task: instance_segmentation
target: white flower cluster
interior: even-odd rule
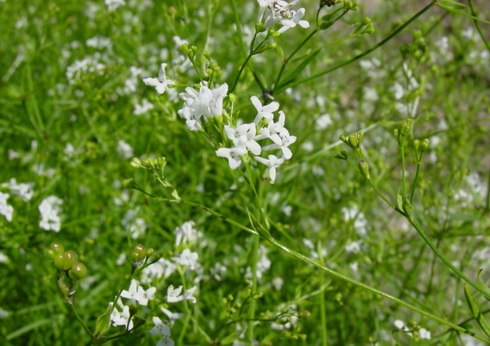
[[[178,111],[179,116],[185,119],[187,127],[192,131],[198,131],[202,129],[201,117],[206,121],[210,118],[217,116],[221,116],[223,112],[223,100],[226,96],[228,91],[228,86],[226,83],[211,90],[208,86],[206,82],[202,82],[198,91],[190,87],[186,88],[184,93],[180,93],[180,98],[185,101],[183,108]]]
[[[413,334],[412,331],[403,321],[399,320],[395,320],[394,323],[395,327],[407,333],[407,335],[411,336],[412,338]],[[431,338],[431,332],[425,329],[426,328],[421,328],[419,329],[418,330],[418,335],[420,339],[430,340]]]
[[[156,288],[152,287],[147,290],[145,290],[140,286],[136,280],[131,280],[131,285],[130,283],[129,291],[125,290],[121,291],[121,297],[137,301],[140,305],[147,306],[148,301],[152,299],[155,292],[156,292]]]
[[[260,7],[258,20],[260,23],[264,22],[264,27],[268,28],[276,24],[281,24],[282,26],[277,32],[282,33],[289,29],[298,25],[304,28],[308,28],[310,25],[308,21],[302,19],[305,13],[305,9],[301,8],[296,11],[291,9],[300,1],[296,0],[290,2],[278,0],[258,0],[259,6]]]
[[[109,11],[111,11],[111,12],[117,9],[117,8],[126,4],[124,0],[105,0],[105,4],[107,5]]]
[[[41,203],[38,208],[41,215],[41,219],[39,223],[40,227],[46,230],[52,230],[59,233],[61,226],[61,219],[59,215],[61,212],[61,205],[63,202],[61,199],[52,195],[45,198]]]
[[[13,210],[14,211],[13,207],[7,203],[7,201],[10,196],[9,194],[0,192],[0,214],[5,216],[6,220],[10,222],[12,221]]]
[[[66,76],[70,84],[76,84],[76,81],[80,79],[83,74],[88,73],[102,73],[106,67],[105,65],[99,62],[96,55],[92,56],[88,56],[82,60],[77,60],[71,65],[67,67]]]
[[[112,48],[112,42],[110,38],[103,37],[99,36],[94,36],[86,41],[86,45],[89,47],[102,50],[103,49],[111,50]]]
[[[33,189],[34,183],[17,183],[16,179],[11,177],[10,181],[1,185],[2,187],[6,187],[10,189],[10,193],[20,196],[24,202],[28,202],[33,197],[34,193]]]
[[[174,231],[175,239],[175,245],[178,246],[182,244],[189,244],[193,243],[197,241],[200,235],[200,234],[198,230],[194,228],[196,224],[192,221],[188,221],[183,224],[175,229]]]
[[[253,155],[255,160],[265,165],[269,168],[270,182],[274,184],[276,177],[276,169],[293,156],[289,146],[296,142],[296,137],[290,135],[288,130],[284,127],[285,121],[285,115],[283,111],[279,111],[279,118],[277,122],[274,122],[274,112],[279,109],[279,103],[273,102],[267,105],[263,106],[257,97],[252,96],[251,101],[258,112],[253,123],[243,124],[239,125],[235,128],[225,125],[224,130],[227,136],[233,143],[233,147],[229,148],[221,148],[216,151],[218,157],[227,158],[231,169],[235,169],[241,165],[241,157],[249,152]],[[283,156],[279,157],[271,154],[266,158],[259,156],[263,151],[272,151],[275,150],[280,150]],[[272,141],[272,143],[262,147],[257,141],[266,139]],[[264,127],[259,127],[263,123]]]

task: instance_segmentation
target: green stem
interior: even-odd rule
[[[421,163],[419,162],[417,162],[416,167],[416,171],[413,183],[412,184],[410,194],[410,203],[413,203],[413,200],[415,189],[417,182],[419,174]]]
[[[488,178],[487,187],[486,204],[485,210],[488,212],[490,209],[490,169],[489,167]]]
[[[241,27],[240,18],[237,7],[236,0],[231,0],[231,4],[233,12],[235,24],[236,26],[236,30],[239,42],[240,50],[244,56],[246,54],[244,46],[245,46],[243,39],[242,31]]]
[[[406,191],[405,172],[405,149],[403,145],[400,146],[400,151],[402,167],[402,194],[404,198],[406,195]]]
[[[485,36],[482,30],[481,29],[479,21],[474,18],[473,17],[473,21],[476,28],[479,33],[481,38],[485,45],[487,49],[490,53],[490,43]],[[474,17],[477,17],[477,15],[473,5],[473,1],[471,0],[469,0],[469,5],[471,12]]]
[[[328,329],[326,315],[325,298],[325,294],[324,289],[321,289],[319,294],[320,306],[321,321],[322,339],[322,346],[327,346],[328,344]],[[319,243],[318,248],[318,252],[320,261],[323,265],[323,258],[320,245]],[[320,280],[321,285],[323,285],[325,281],[325,274],[322,270]]]
[[[450,327],[458,331],[463,332],[485,342],[490,342],[490,340],[484,338],[464,328],[437,316],[436,316],[417,307],[379,290],[346,276],[331,269],[279,243],[273,237],[265,240],[267,240],[273,245],[296,258],[302,261],[310,264],[322,270],[335,278],[345,281],[353,285],[364,289],[387,299],[391,300],[416,312]]]
[[[267,36],[254,50],[254,46],[256,38],[258,34],[256,31],[251,42],[250,47],[249,53],[247,57],[243,63],[240,68],[233,84],[229,92],[230,94],[234,91],[236,87],[240,77],[248,62],[255,53],[255,51],[263,45],[267,39]]]
[[[93,341],[94,337],[94,335],[85,322],[78,313],[72,303],[68,303],[69,307],[70,305],[71,310],[74,314],[79,322],[82,326],[85,331],[90,337]]]
[[[435,4],[435,0],[418,12],[412,17],[407,21],[396,29],[389,35],[384,39],[360,54],[355,56],[354,57],[328,69],[322,71],[312,76],[296,82],[287,85],[287,87],[290,87],[305,83],[325,75],[355,62],[361,59],[379,48],[385,44],[402,31],[414,21],[423,14],[431,8]],[[284,90],[284,86],[279,86],[278,91],[280,92]]]
[[[304,45],[320,30],[316,29],[308,35],[296,48],[283,62],[280,70],[273,87],[272,94],[276,91],[277,87],[278,86],[284,71],[286,67],[290,62],[291,60]]]
[[[247,334],[250,345],[253,345],[254,339],[254,324],[256,305],[256,300],[254,296],[257,292],[257,268],[259,245],[260,237],[256,237],[253,241],[252,256],[251,271],[252,269],[252,285],[250,309],[248,317],[249,319]]]
[[[447,258],[432,242],[427,236],[420,226],[409,216],[405,215],[405,216],[412,226],[416,229],[419,234],[430,248],[455,274],[465,281],[475,289],[482,293],[482,294],[486,295],[488,294],[481,289],[468,277],[451,263]]]
[[[368,179],[368,181],[371,186],[377,195],[391,207],[396,210],[398,211],[398,210],[392,202],[391,203],[385,195],[379,191],[371,179]]]

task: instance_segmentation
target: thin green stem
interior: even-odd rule
[[[277,87],[278,86],[283,74],[286,67],[290,62],[291,60],[297,53],[314,35],[320,31],[316,29],[310,33],[294,50],[283,62],[280,70],[273,87],[272,94],[276,91]]]
[[[253,241],[251,271],[252,269],[252,290],[251,294],[252,296],[250,306],[250,310],[248,316],[249,320],[247,334],[248,340],[250,345],[253,345],[254,337],[254,324],[256,305],[256,300],[254,296],[257,292],[257,268],[258,256],[260,237],[256,237]]]
[[[460,326],[436,316],[417,307],[379,290],[346,276],[331,269],[285,246],[278,242],[273,237],[265,240],[267,240],[273,245],[296,258],[302,261],[310,264],[322,270],[335,278],[345,281],[353,285],[364,289],[387,299],[391,300],[416,312],[427,317],[439,322],[456,330],[470,335],[484,342],[490,342],[490,340],[484,338]]]
[[[473,17],[473,21],[476,28],[479,33],[479,34],[487,49],[488,50],[490,51],[490,43],[485,36],[480,26],[480,25],[479,21],[474,18]],[[477,17],[477,15],[473,5],[473,1],[471,0],[469,0],[469,5],[471,12],[474,17]]]
[[[267,36],[255,49],[254,47],[255,41],[257,37],[258,33],[256,31],[251,41],[249,53],[247,57],[243,63],[240,67],[240,68],[233,84],[229,92],[230,93],[232,93],[235,89],[242,73],[246,66],[248,62],[252,57],[255,54],[256,50],[260,48],[265,42],[268,38]]]
[[[322,341],[322,346],[327,346],[328,344],[328,329],[326,316],[325,295],[323,288],[319,294],[320,308],[321,319]],[[324,263],[321,248],[319,242],[318,247],[318,249],[319,259],[322,264]],[[325,281],[325,274],[322,270],[320,278],[320,284],[323,285]]]
[[[417,182],[419,174],[421,163],[419,162],[417,162],[416,167],[416,171],[414,179],[411,187],[410,196],[410,203],[413,203],[413,201],[415,189]]]
[[[455,274],[465,281],[475,289],[486,295],[486,293],[480,288],[468,277],[451,263],[449,259],[437,248],[427,236],[420,226],[409,216],[405,215],[410,224],[416,229],[419,234],[430,248]]]
[[[431,1],[431,3],[418,12],[412,17],[403,24],[396,29],[389,35],[384,39],[379,42],[365,51],[357,55],[350,59],[340,63],[328,69],[322,71],[302,80],[292,83],[288,84],[287,87],[290,87],[305,83],[315,79],[323,76],[336,70],[351,64],[359,60],[381,47],[402,31],[414,21],[419,17],[430,9],[435,3],[435,1]],[[286,89],[285,86],[278,86],[278,92],[282,92]]]
[[[234,18],[237,34],[236,36],[238,37],[240,50],[244,55],[246,54],[244,46],[245,46],[243,39],[243,36],[241,26],[240,18],[237,7],[236,0],[231,0],[231,4],[233,12]]]
[[[398,210],[392,202],[388,200],[388,198],[382,193],[378,190],[376,186],[371,179],[368,179],[368,181],[371,186],[377,195],[391,207],[396,210],[398,211]]]
[[[79,322],[82,326],[85,331],[90,337],[93,341],[94,337],[94,335],[85,322],[78,313],[72,303],[68,303],[72,312],[73,312]]]
[[[486,203],[485,210],[488,212],[490,209],[490,169],[489,167],[488,177],[487,188]]]
[[[402,194],[405,198],[406,194],[406,190],[405,171],[405,149],[403,145],[400,146],[400,150],[402,169]]]

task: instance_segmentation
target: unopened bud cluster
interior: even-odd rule
[[[399,145],[401,146],[405,146],[405,140],[408,135],[409,135],[410,131],[413,121],[412,119],[407,119],[401,126],[399,129],[394,129],[394,134],[397,139]]]
[[[132,255],[133,267],[137,267],[142,264],[142,263],[145,259],[145,258],[149,257],[153,254],[154,250],[155,249],[149,248],[151,249],[146,249],[143,245],[139,244],[134,247],[132,251]]]
[[[346,136],[342,134],[339,138],[342,141],[346,144],[350,146],[354,150],[358,149],[361,142],[364,136],[364,132],[360,132],[356,133],[351,133],[350,135]]]

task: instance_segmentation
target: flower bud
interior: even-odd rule
[[[55,243],[52,243],[49,250],[48,251],[48,256],[52,259],[53,259],[58,255],[63,253],[64,252],[64,248],[63,245],[57,242],[53,242]]]
[[[147,252],[144,246],[140,244],[137,244],[133,250],[132,255],[133,262],[141,262],[146,256]]]
[[[421,144],[421,148],[422,152],[424,152],[428,150],[430,143],[429,139],[424,139]]]
[[[148,249],[147,250],[146,255],[147,257],[151,256],[154,252],[154,249],[152,248]]]
[[[358,167],[361,173],[365,178],[369,180],[370,178],[369,166],[367,162],[361,159],[360,159],[358,163]]]
[[[346,150],[344,149],[342,149],[336,156],[335,154],[335,158],[346,160],[348,159],[348,154]]]
[[[416,151],[418,151],[418,150],[420,146],[420,140],[416,139],[413,143]]]
[[[81,279],[87,275],[87,271],[86,267],[83,263],[79,262],[76,262],[72,267],[69,272],[69,275],[72,279],[77,280]]]

